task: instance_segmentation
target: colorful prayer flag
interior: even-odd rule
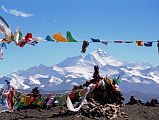
[[[108,41],[101,41],[101,44],[102,42],[105,46],[106,45],[108,44]]]
[[[55,42],[54,41],[51,37],[52,36],[47,35],[46,38],[47,41]]]
[[[136,46],[143,46],[143,41],[141,39],[140,41],[136,41]]]
[[[100,40],[99,39],[89,38],[94,42],[100,42]]]
[[[133,43],[133,41],[124,41],[124,43]]]
[[[152,43],[154,42],[146,42],[145,41],[144,46],[148,47],[152,47]]]
[[[71,32],[68,31],[66,32],[67,36],[67,40],[70,42],[79,42],[73,38]]]
[[[115,40],[114,43],[123,43],[123,41],[119,40]]]

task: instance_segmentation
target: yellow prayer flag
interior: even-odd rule
[[[136,46],[143,46],[143,41],[142,40],[138,40],[137,42],[136,40]]]
[[[63,37],[61,33],[54,33],[56,34],[52,35],[53,39],[54,39],[58,42],[68,42],[68,40],[67,39]]]

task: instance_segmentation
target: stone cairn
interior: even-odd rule
[[[112,80],[108,78],[107,78],[103,81],[105,81],[105,86],[99,86],[99,87],[94,89],[92,92],[87,95],[87,103],[82,106],[82,107],[78,113],[78,114],[94,119],[99,119],[103,117],[108,119],[112,119],[117,117],[124,118],[128,118],[128,116],[123,112],[123,108],[122,107],[124,99],[122,95],[120,90],[115,88],[116,83],[117,84],[115,80]],[[98,66],[94,66],[94,70],[93,79],[89,81],[86,82],[83,86],[83,87],[86,86],[86,88],[89,84],[93,83],[97,83],[101,80],[103,79],[99,74],[99,70]],[[81,89],[81,86],[80,87]],[[78,87],[77,88],[78,90]]]

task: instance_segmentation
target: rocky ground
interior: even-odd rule
[[[91,118],[89,118],[79,114],[80,113],[67,113],[65,109],[61,109],[60,107],[54,107],[54,108],[47,110],[33,109],[19,110],[19,111],[17,110],[12,113],[0,113],[0,120],[44,120],[42,119],[49,120],[84,120],[91,120]],[[115,120],[149,120],[159,120],[159,106],[157,107],[148,107],[140,105],[126,105],[122,107],[123,115],[112,120]],[[103,118],[99,118],[99,119],[101,120],[105,120],[108,118],[101,117]],[[64,112],[66,114],[59,114],[60,111]],[[97,117],[93,119],[98,119]]]

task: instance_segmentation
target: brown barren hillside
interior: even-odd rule
[[[54,107],[54,108],[47,110],[33,109],[21,110],[17,111],[17,110],[12,113],[0,113],[0,120],[45,120],[43,119],[48,120],[91,120],[91,118],[86,117],[77,113],[61,114],[61,115],[59,114],[60,110],[60,108],[58,107]],[[120,117],[116,117],[118,118],[112,120],[116,120],[151,120],[159,120],[159,107],[150,107],[139,105],[126,105],[122,107],[124,112],[122,113],[127,115]],[[103,117],[101,118],[93,118],[96,119],[104,120],[108,119]]]

